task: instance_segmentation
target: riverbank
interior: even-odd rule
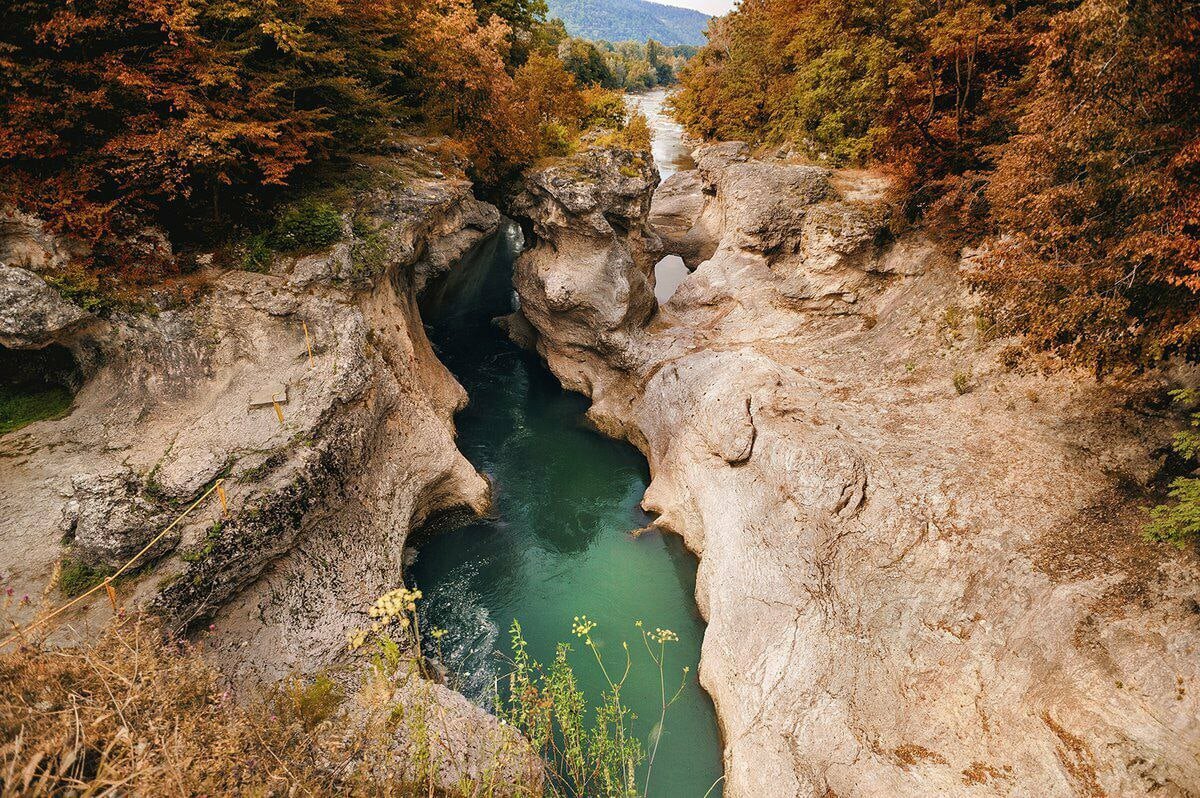
[[[95,315],[64,299],[35,272],[40,263],[64,256],[62,244],[32,221],[0,229],[0,255],[24,265],[0,270],[0,339],[17,359],[47,347],[66,353],[78,371],[71,411],[0,437],[0,557],[6,619],[16,627],[97,584],[153,541],[115,588],[115,602],[131,612],[152,608],[170,636],[190,637],[244,701],[291,678],[306,683],[333,675],[356,690],[364,658],[347,651],[350,633],[368,624],[374,600],[405,582],[403,550],[410,532],[446,512],[483,513],[490,504],[489,486],[455,447],[453,419],[467,395],[432,352],[418,311],[416,298],[429,280],[452,268],[498,229],[498,210],[476,199],[463,172],[437,156],[437,142],[428,142],[361,171],[370,176],[346,187],[354,211],[334,211],[336,241],[298,253],[269,253],[259,272],[207,264],[180,284],[161,286],[152,309]],[[496,755],[486,738],[462,730],[486,728],[496,720],[443,687],[428,684],[429,701],[400,690],[394,706],[427,715],[422,734],[455,752],[441,761],[435,781],[445,788],[480,777]],[[52,643],[93,642],[114,614],[104,589],[56,620]],[[392,743],[412,754],[422,735],[405,739],[400,726]],[[175,524],[185,508],[205,499]]]

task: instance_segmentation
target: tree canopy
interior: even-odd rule
[[[584,94],[590,78],[569,75],[556,53],[563,26],[546,23],[543,0],[274,0],[268,3],[221,0],[80,0],[66,5],[46,0],[13,0],[0,20],[0,188],[20,209],[39,214],[60,231],[86,238],[103,260],[104,248],[152,223],[166,227],[203,218],[218,222],[282,189],[315,164],[384,149],[398,131],[440,133],[461,141],[477,179],[493,182],[548,151],[560,153],[578,139],[599,97]]]
[[[1003,331],[1023,334],[1027,350],[1044,350],[1093,367],[1138,366],[1175,354],[1200,360],[1200,5],[1191,0],[744,0],[736,11],[710,24],[709,43],[683,70],[674,109],[695,136],[785,145],[831,165],[881,165],[891,172],[904,207],[936,232],[983,246],[972,277],[984,291],[985,309]]]

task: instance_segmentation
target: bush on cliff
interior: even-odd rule
[[[0,793],[7,795],[243,795],[386,796],[412,798],[433,794],[440,752],[431,753],[428,732],[414,720],[430,713],[430,694],[413,691],[402,708],[379,703],[392,694],[390,689],[371,690],[371,681],[352,697],[327,676],[287,678],[256,699],[235,703],[215,670],[189,644],[169,642],[152,622],[140,617],[115,618],[96,643],[64,650],[35,643],[0,655],[0,741]],[[450,796],[472,797],[501,794],[500,785],[463,781]],[[396,733],[402,725],[409,748],[396,747]],[[532,794],[506,785],[502,794]]]
[[[217,674],[191,648],[166,644],[159,630],[138,618],[115,622],[95,645],[65,650],[30,645],[0,657],[0,680],[6,685],[0,704],[0,781],[4,794],[47,795],[109,791],[137,795],[270,793],[281,785],[303,786],[317,794],[337,784],[319,764],[327,749],[336,756],[340,749],[339,734],[306,734],[300,720],[237,707],[220,686]]]
[[[746,0],[729,17],[712,22],[708,44],[684,70],[674,108],[693,135],[787,145],[834,164],[881,164],[894,175],[899,197],[913,217],[923,217],[938,233],[987,245],[973,278],[984,291],[998,332],[1023,334],[1027,351],[1046,351],[1101,373],[1115,367],[1140,367],[1174,355],[1200,360],[1200,47],[1200,4],[1194,0],[936,0]]]
[[[1179,477],[1172,481],[1169,492],[1169,502],[1155,507],[1151,511],[1151,521],[1146,530],[1146,534],[1149,539],[1160,542],[1169,542],[1181,548],[1200,540],[1200,477]],[[1200,404],[1200,395],[1195,391],[1181,390],[1174,393],[1176,402],[1189,408],[1189,426],[1176,435],[1173,445],[1175,453],[1193,465],[1200,454],[1200,413],[1194,409]]]

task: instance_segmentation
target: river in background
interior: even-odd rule
[[[663,181],[676,172],[694,169],[695,163],[691,156],[692,146],[684,142],[684,132],[682,126],[666,113],[664,106],[669,94],[668,88],[660,87],[642,94],[629,94],[626,99],[628,107],[637,109],[646,115],[654,135],[652,146],[652,152]]]
[[[477,257],[426,293],[422,312],[438,355],[468,391],[471,403],[457,418],[459,448],[493,484],[496,516],[436,535],[422,546],[409,573],[423,593],[422,627],[447,629],[440,646],[457,688],[477,703],[488,704],[496,682],[508,674],[509,626],[518,618],[535,659],[548,664],[559,642],[570,642],[577,650],[571,659],[588,700],[595,705],[605,687],[598,665],[571,632],[573,616],[585,614],[598,624],[593,632],[612,668],[624,668],[623,641],[629,643],[634,665],[622,697],[637,714],[634,730],[646,745],[659,714],[659,678],[642,645],[635,621],[676,631],[680,641],[667,647],[667,690],[680,684],[682,667],[690,667],[680,699],[669,711],[653,771],[650,795],[659,798],[701,798],[722,773],[719,733],[711,700],[698,684],[697,669],[704,626],[694,602],[696,562],[678,538],[653,531],[633,534],[652,521],[638,506],[648,483],[647,464],[632,446],[603,437],[585,422],[586,399],[564,391],[536,356],[513,345],[491,319],[513,311],[512,266],[520,247],[520,230],[510,223]]]
[[[646,93],[626,95],[627,107],[639,110],[646,115],[653,133],[652,152],[663,181],[677,172],[694,169],[696,165],[691,155],[692,146],[685,141],[683,127],[667,114],[664,105],[669,93],[669,89],[660,87]],[[655,296],[660,304],[665,304],[689,273],[682,259],[676,255],[667,255],[655,266]]]

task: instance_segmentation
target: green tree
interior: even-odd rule
[[[1146,530],[1147,538],[1159,542],[1169,542],[1181,548],[1200,539],[1200,477],[1178,477],[1171,483],[1169,496],[1174,502],[1157,506],[1151,510],[1151,521]],[[1191,412],[1189,428],[1177,434],[1174,443],[1176,453],[1192,462],[1200,455],[1200,412]],[[1193,408],[1200,404],[1200,394],[1194,391],[1182,390],[1174,392],[1173,396],[1177,403]]]
[[[561,44],[559,50],[559,56],[568,72],[572,73],[580,83],[586,85],[595,84],[608,85],[612,83],[612,75],[595,44],[581,39],[571,39]]]

